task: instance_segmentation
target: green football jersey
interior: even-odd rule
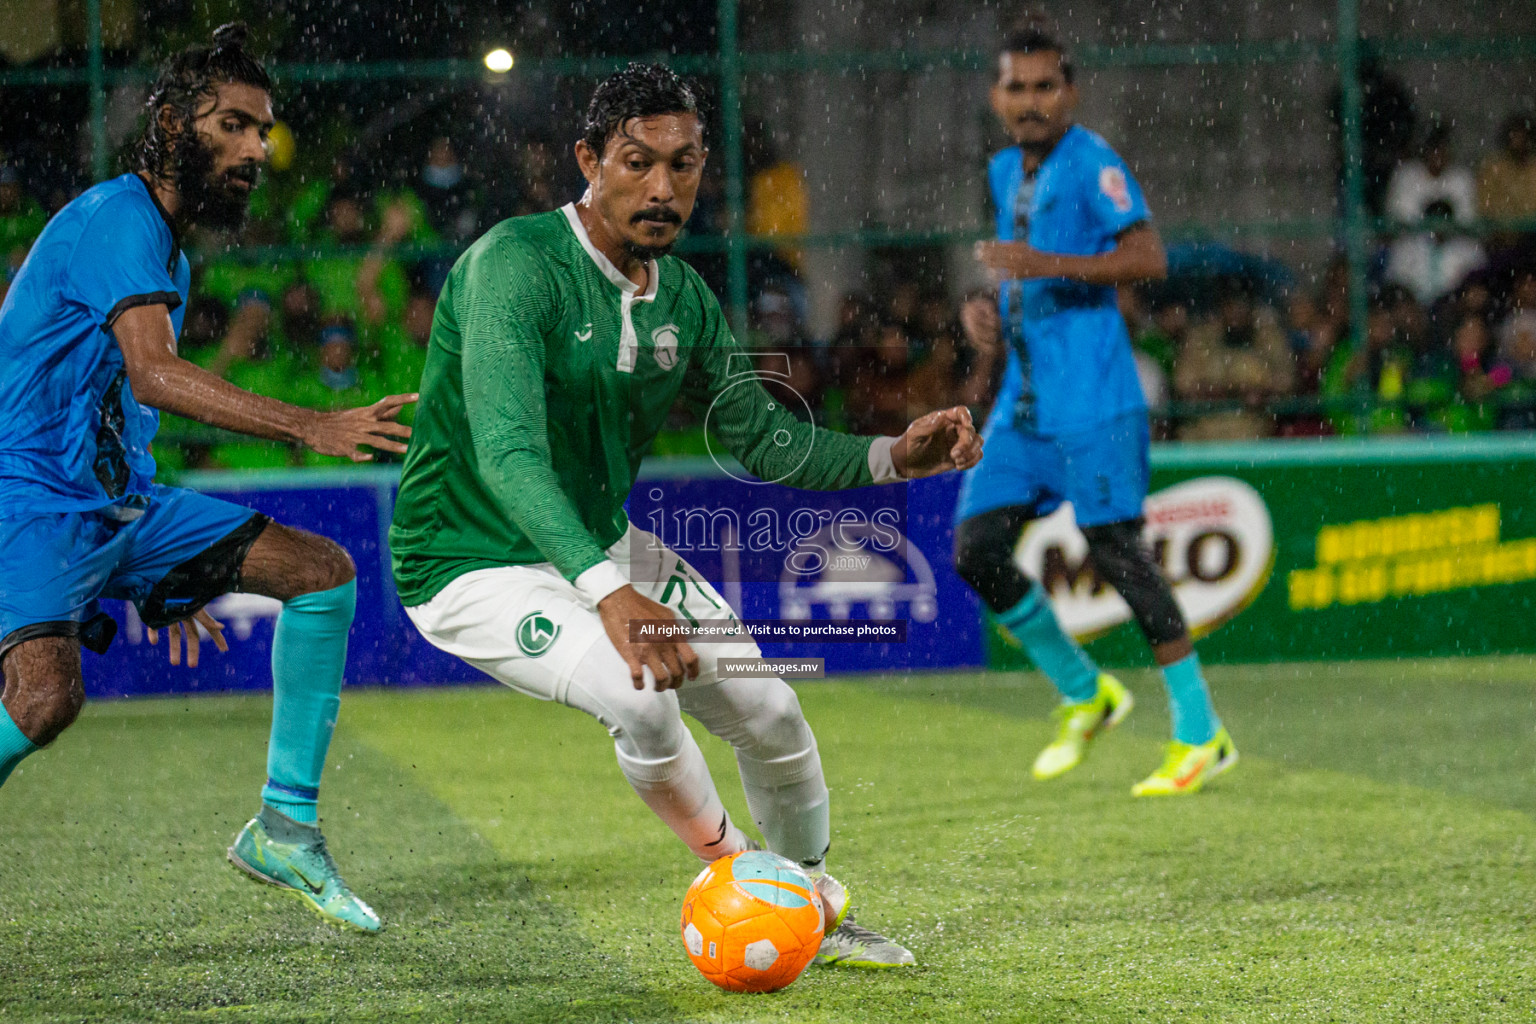
[[[398,592],[408,607],[427,602],[455,577],[479,568],[549,562],[569,581],[600,564],[628,526],[623,506],[651,442],[679,395],[706,414],[711,431],[748,471],[763,479],[816,490],[853,488],[894,478],[887,441],[871,455],[873,439],[815,430],[772,399],[733,340],[718,302],[691,266],[668,256],[648,264],[648,288],[639,289],[590,243],[573,204],[561,210],[503,221],[475,242],[457,261],[439,297],[409,446],[389,537]]]

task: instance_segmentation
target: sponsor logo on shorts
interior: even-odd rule
[[[516,641],[520,650],[528,657],[537,658],[548,651],[559,635],[560,627],[541,611],[534,611],[523,617],[517,626]]]

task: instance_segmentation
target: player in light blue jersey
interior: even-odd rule
[[[1236,749],[1217,717],[1188,631],[1169,585],[1144,542],[1142,510],[1149,479],[1147,414],[1115,288],[1166,275],[1166,258],[1141,191],[1125,164],[1103,139],[1071,121],[1078,95],[1064,47],[1047,34],[1030,28],[1005,39],[991,96],[994,110],[1017,145],[996,154],[989,167],[989,183],[997,214],[998,241],[978,244],[976,257],[1000,278],[999,323],[1010,349],[1004,380],[984,430],[987,458],[965,476],[956,512],[956,568],[1063,695],[1057,736],[1033,763],[1036,778],[1054,778],[1078,765],[1093,737],[1125,718],[1132,697],[1115,678],[1101,671],[1058,623],[1043,588],[1016,568],[1012,552],[1026,523],[1070,501],[1098,574],[1125,598],[1162,669],[1170,694],[1174,737],[1162,767],[1132,789],[1137,796],[1189,794],[1236,763]]]
[[[84,704],[81,647],[103,653],[117,628],[98,603],[103,597],[134,601],[146,626],[170,629],[171,664],[176,665],[183,636],[189,665],[196,665],[198,624],[224,649],[220,626],[202,610],[207,601],[232,590],[266,595],[283,601],[273,640],[274,713],[262,807],[229,848],[230,862],[261,881],[292,890],[330,922],[372,932],[380,919],[342,880],[317,825],[318,785],[337,712],[356,589],[352,560],[335,542],[276,523],[249,509],[155,483],[151,448],[160,409],[219,427],[365,461],[360,445],[402,453],[409,430],[394,418],[415,395],[393,396],[365,408],[320,414],[243,391],[177,356],[177,341],[189,286],[189,268],[180,240],[190,226],[232,230],[242,221],[273,121],[268,76],[244,49],[245,27],[231,24],[215,32],[212,46],[190,48],[170,59],[152,88],[136,172],[101,183],[62,209],[38,238],[0,307],[0,567],[0,779],[71,724]]]

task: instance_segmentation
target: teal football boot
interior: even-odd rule
[[[383,924],[372,908],[353,893],[342,878],[318,827],[298,823],[272,808],[264,806],[260,814],[248,822],[228,849],[228,859],[232,865],[257,881],[292,892],[329,923],[369,934],[378,932]]]

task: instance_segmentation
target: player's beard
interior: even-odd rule
[[[235,230],[241,227],[246,216],[250,195],[233,184],[235,178],[246,180],[254,187],[258,168],[253,164],[239,166],[223,172],[215,172],[215,153],[194,133],[189,136],[188,145],[177,147],[173,169],[174,181],[181,206],[180,213],[186,222],[216,230]]]
[[[669,254],[680,235],[680,231],[671,241],[663,245],[648,245],[628,239],[623,240],[622,246],[626,254],[642,262],[647,262],[658,259]],[[677,223],[681,228],[682,220],[675,211],[667,210],[657,219],[664,223]],[[638,215],[632,219],[632,223],[643,223],[647,221]]]
[[[666,245],[650,246],[641,244],[626,240],[622,244],[626,254],[642,262],[649,262],[668,255],[676,244],[676,239]]]
[[[1043,134],[1035,138],[1019,140],[1020,147],[1027,152],[1042,158],[1051,152],[1065,134],[1071,124],[1063,125],[1038,116],[1026,119],[1040,127]]]

